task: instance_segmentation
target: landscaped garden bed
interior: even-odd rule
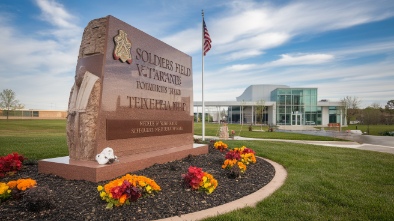
[[[1,178],[0,183],[21,178],[30,178],[35,180],[38,187],[43,187],[44,192],[39,195],[45,203],[22,195],[19,199],[10,199],[1,203],[0,220],[152,220],[185,214],[210,208],[235,200],[252,193],[263,187],[271,181],[275,173],[273,166],[259,157],[255,163],[248,165],[246,171],[236,178],[229,176],[229,170],[222,168],[225,157],[225,153],[211,147],[208,154],[197,156],[190,156],[184,159],[150,167],[132,174],[148,177],[153,180],[160,186],[161,190],[151,195],[143,196],[136,201],[130,202],[130,205],[115,206],[111,209],[107,209],[107,204],[100,196],[97,187],[106,185],[109,181],[94,183],[86,181],[79,181],[67,180],[53,175],[39,174],[37,164],[24,165],[22,169],[12,176]],[[208,192],[195,190],[186,185],[182,176],[187,173],[190,166],[201,168],[205,172],[213,176],[217,181],[217,187],[208,194]],[[32,208],[32,201],[40,205]]]

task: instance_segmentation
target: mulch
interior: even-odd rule
[[[22,170],[12,177],[1,178],[0,183],[21,178],[31,178],[36,180],[38,186],[44,187],[38,195],[46,201],[33,207],[31,198],[22,195],[19,199],[10,199],[0,204],[0,220],[54,220],[58,221],[65,220],[155,220],[194,212],[218,206],[238,199],[255,192],[269,183],[275,175],[275,168],[263,159],[257,158],[257,163],[248,165],[246,172],[237,178],[228,178],[229,171],[221,168],[225,154],[210,147],[208,154],[196,156],[189,156],[183,159],[163,164],[157,164],[132,174],[142,175],[155,180],[162,190],[151,196],[142,198],[128,205],[106,209],[106,202],[100,199],[96,186],[106,184],[107,182],[94,183],[89,181],[67,180],[54,175],[40,174],[36,163],[25,165]],[[181,175],[187,173],[189,166],[201,167],[204,171],[213,175],[218,181],[218,186],[212,194],[208,195],[203,192],[195,191],[185,187]]]

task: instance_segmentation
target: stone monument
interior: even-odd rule
[[[222,139],[228,139],[229,137],[229,133],[227,123],[223,123],[223,124],[224,125],[220,126],[219,133],[219,138]]]
[[[207,153],[208,149],[207,145],[194,144],[193,133],[193,93],[192,60],[190,56],[127,24],[112,16],[108,16],[103,18],[92,20],[84,30],[75,73],[75,81],[70,93],[69,106],[67,120],[67,140],[70,156],[43,160],[39,161],[39,172],[55,174],[68,179],[78,179],[96,182],[111,179],[130,172],[142,169],[157,163],[162,163],[183,158],[191,154],[195,155]],[[107,147],[112,148],[118,159],[113,164],[99,165],[95,160],[95,156]]]

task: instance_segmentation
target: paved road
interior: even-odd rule
[[[344,136],[344,139],[346,139],[354,141],[359,143],[368,144],[373,144],[378,145],[389,146],[394,147],[394,137],[392,136],[381,136],[363,135],[352,134],[349,136]]]

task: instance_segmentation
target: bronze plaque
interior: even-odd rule
[[[165,120],[111,120],[107,119],[107,124],[106,128],[107,134],[107,140],[111,140],[132,138],[143,137],[158,136],[162,136],[175,134],[192,133],[192,128],[193,126],[191,121]]]

